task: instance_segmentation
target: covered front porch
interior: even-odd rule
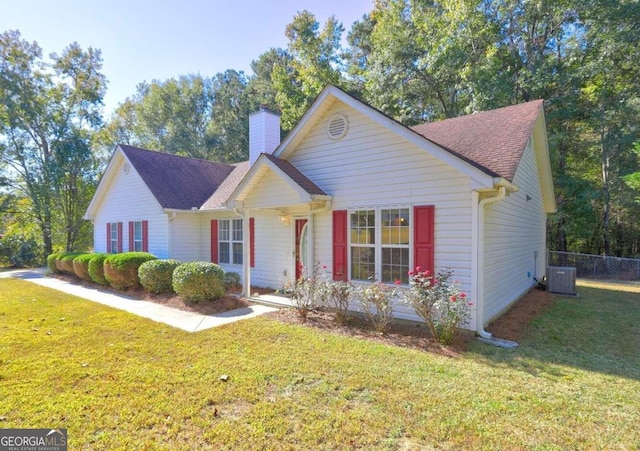
[[[243,295],[251,298],[251,285],[279,289],[292,285],[307,269],[312,268],[317,260],[316,253],[318,242],[315,235],[318,230],[316,222],[317,215],[329,215],[332,203],[332,196],[328,195],[290,163],[268,154],[261,154],[244,179],[232,194],[227,205],[243,218]]]

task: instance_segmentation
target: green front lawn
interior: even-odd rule
[[[264,316],[193,334],[21,281],[2,279],[0,283],[0,428],[67,428],[71,449],[230,449],[419,449],[428,447],[510,449],[636,448],[640,442],[640,369],[637,363],[640,355],[640,293],[581,287],[579,299],[560,297],[553,308],[535,321],[526,341],[513,351],[476,343],[461,358],[446,357],[288,325]]]

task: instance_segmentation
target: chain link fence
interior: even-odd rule
[[[626,280],[636,281],[640,279],[640,259],[622,258],[587,254],[573,253],[557,251],[548,251],[547,266],[561,266],[576,267],[576,278],[593,279]]]

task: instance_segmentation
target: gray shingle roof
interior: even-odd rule
[[[326,195],[325,192],[287,160],[281,159],[270,154],[264,153],[264,156],[271,161],[289,177],[308,193],[312,195]]]
[[[521,104],[411,127],[415,132],[490,175],[512,180],[543,104],[542,99]],[[120,144],[120,147],[163,208],[190,210],[194,207],[206,209],[221,208],[251,168],[247,162],[232,165],[173,155]],[[273,163],[309,194],[326,195],[324,191],[288,161],[269,154],[264,154],[267,159]]]
[[[431,123],[422,124],[411,128],[417,133],[477,167],[490,175],[502,177],[508,180],[512,181],[521,158],[538,116],[543,106],[543,99],[529,102]]]
[[[119,146],[155,197],[163,208],[189,210],[194,207],[199,208],[219,187],[236,166],[232,165],[185,157],[120,144]]]
[[[225,202],[227,201],[229,197],[244,178],[250,168],[250,162],[246,161],[241,163],[236,164],[233,170],[225,180],[205,203],[200,207],[203,209],[212,209],[224,207]]]

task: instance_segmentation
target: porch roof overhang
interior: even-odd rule
[[[226,208],[244,208],[247,197],[255,190],[259,188],[260,179],[269,171],[274,174],[296,193],[296,200],[293,204],[304,204],[325,203],[333,198],[325,192],[289,162],[269,154],[262,153],[256,161],[242,181],[231,194],[226,204]],[[291,206],[293,202],[289,201],[285,204],[268,204],[255,206],[252,208],[279,208]]]

